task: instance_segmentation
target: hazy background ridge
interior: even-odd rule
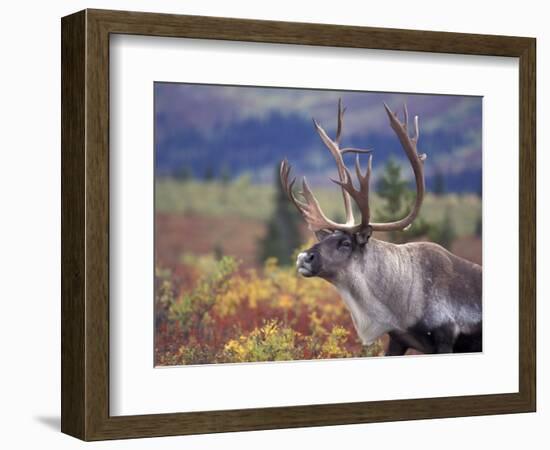
[[[313,184],[328,184],[328,176],[334,176],[334,163],[313,128],[312,117],[320,122],[330,135],[335,135],[337,103],[340,97],[347,109],[344,122],[343,145],[374,149],[374,182],[387,159],[392,156],[406,166],[403,152],[389,124],[383,106],[384,101],[393,109],[401,111],[402,105],[406,102],[411,116],[418,115],[420,119],[419,150],[429,155],[426,170],[427,187],[430,191],[436,175],[444,175],[446,192],[478,192],[481,188],[481,97],[379,93],[203,85],[159,82],[155,84],[155,140],[157,177],[173,177],[185,173],[197,178],[225,175],[233,179],[247,172],[255,183],[272,183],[274,166],[286,156],[298,172],[306,175]],[[412,177],[411,171],[405,166],[404,177]]]

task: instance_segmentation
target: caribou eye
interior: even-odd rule
[[[339,248],[347,248],[351,247],[351,242],[349,240],[345,239],[339,242]]]

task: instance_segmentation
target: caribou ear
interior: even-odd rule
[[[356,240],[359,245],[365,245],[368,241],[370,237],[372,234],[372,228],[370,225],[362,229],[355,234]]]
[[[318,241],[320,242],[329,236],[329,235],[333,233],[329,230],[323,230],[325,229],[321,230],[315,231],[315,235]]]

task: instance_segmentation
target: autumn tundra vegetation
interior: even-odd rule
[[[193,364],[340,358],[383,355],[387,341],[384,337],[366,349],[360,342],[347,309],[337,292],[330,284],[319,278],[304,279],[297,274],[294,263],[299,252],[313,244],[314,240],[282,190],[277,176],[271,185],[253,184],[246,174],[229,180],[225,174],[206,174],[192,177],[187,171],[183,176],[158,179],[156,187],[155,364],[160,366]],[[481,200],[479,194],[448,194],[442,185],[426,194],[420,215],[408,231],[397,233],[376,233],[378,238],[396,242],[419,240],[433,241],[474,262],[481,263]],[[415,198],[409,183],[404,179],[397,161],[390,159],[386,164],[370,197],[374,216],[385,221],[403,214]],[[330,217],[341,216],[341,193],[328,186],[318,186],[315,194]]]

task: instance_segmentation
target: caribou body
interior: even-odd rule
[[[481,267],[456,256],[437,244],[429,243],[413,243],[398,245],[370,238],[367,245],[358,244],[353,235],[337,231],[327,236],[320,242],[298,256],[298,270],[304,277],[319,276],[335,285],[351,314],[357,332],[364,345],[369,345],[384,333],[390,333],[390,342],[387,354],[396,355],[404,354],[409,347],[425,353],[442,353],[481,351]]]
[[[335,140],[330,139],[324,130],[315,122],[316,129],[334,157],[338,168],[339,180],[332,180],[342,188],[346,217],[345,224],[333,222],[324,215],[304,178],[301,193],[303,200],[297,198],[293,191],[294,180],[289,182],[290,167],[285,159],[281,165],[281,181],[290,199],[302,214],[319,241],[314,246],[298,255],[297,264],[298,272],[305,277],[317,276],[325,279],[336,287],[350,312],[357,332],[363,344],[367,346],[386,332],[391,336],[386,355],[402,355],[410,348],[426,353],[481,352],[482,332],[482,274],[480,266],[456,256],[437,244],[426,242],[417,242],[398,245],[370,237],[373,231],[403,230],[411,224],[419,212],[424,194],[423,162],[427,156],[417,154],[416,145],[418,138],[418,118],[415,116],[415,137],[409,138],[407,127],[408,115],[405,107],[405,122],[401,123],[393,112],[386,106],[391,125],[398,137],[413,168],[417,188],[415,205],[406,217],[395,222],[385,223],[371,223],[368,205],[368,192],[372,158],[370,154],[366,174],[362,175],[358,156],[356,160],[356,172],[360,189],[355,188],[349,171],[343,161],[342,155],[347,152],[366,153],[371,151],[352,148],[339,148],[344,110],[339,102],[337,135]],[[355,201],[361,213],[361,223],[355,224],[350,199]]]

